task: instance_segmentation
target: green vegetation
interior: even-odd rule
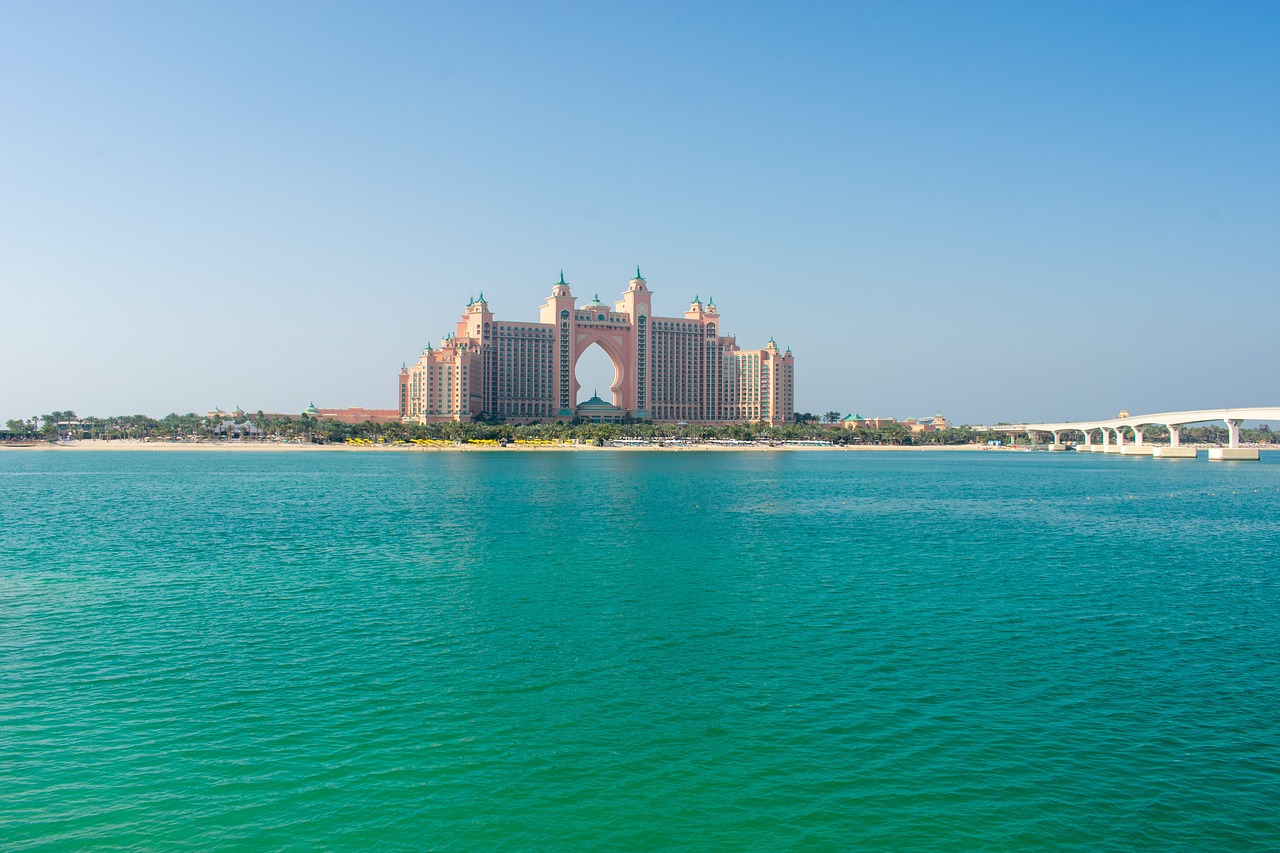
[[[514,425],[496,420],[418,424],[397,423],[381,424],[349,424],[307,417],[287,418],[245,413],[242,421],[232,424],[193,413],[168,415],[158,419],[143,414],[108,417],[77,417],[74,411],[57,411],[27,420],[10,420],[5,424],[10,435],[53,440],[61,436],[91,439],[145,439],[167,441],[267,440],[325,444],[358,440],[387,443],[421,440],[508,442],[518,440],[578,441],[598,444],[625,438],[649,440],[828,441],[838,445],[926,446],[984,444],[989,440],[1025,442],[1027,437],[981,431],[966,426],[916,433],[895,422],[878,428],[845,429],[822,425],[818,416],[797,413],[795,422],[781,427],[753,424],[677,426],[673,424],[638,421],[618,425],[555,421]],[[1227,443],[1227,429],[1213,425],[1182,428],[1182,443]],[[1276,443],[1278,434],[1263,430],[1242,430],[1242,442]],[[1158,426],[1144,429],[1147,443],[1167,442],[1167,431]],[[820,419],[834,426],[840,413],[826,412]]]
[[[845,444],[961,444],[985,441],[985,436],[965,427],[935,432],[913,434],[902,425],[892,424],[881,429],[852,431],[822,426],[812,417],[779,428],[756,424],[678,426],[673,424],[638,421],[618,425],[555,421],[514,425],[494,420],[477,419],[472,421],[425,424],[348,424],[304,416],[296,419],[267,417],[263,413],[247,414],[237,425],[226,427],[223,421],[196,414],[171,414],[159,419],[140,414],[108,417],[78,417],[71,411],[53,413],[27,421],[10,421],[8,427],[13,434],[58,438],[61,423],[63,434],[86,439],[135,439],[202,441],[235,438],[246,440],[266,439],[316,443],[338,443],[354,438],[386,443],[419,439],[455,441],[574,440],[590,443],[601,443],[620,438],[703,441],[708,440],[817,440]]]

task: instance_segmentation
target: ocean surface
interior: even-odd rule
[[[1280,850],[1280,454],[1264,452],[1262,462],[1217,463],[1074,454],[905,452],[259,453],[0,452],[0,850],[564,850]]]

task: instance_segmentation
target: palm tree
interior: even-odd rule
[[[900,445],[905,443],[909,433],[906,427],[897,423],[891,423],[883,426],[880,431],[884,440],[889,443]]]

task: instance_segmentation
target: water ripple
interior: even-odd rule
[[[1280,846],[1280,666],[1273,633],[1280,618],[1280,464],[1168,466],[1126,459],[915,454],[696,454],[150,455],[45,453],[0,456],[0,848],[27,849],[394,849],[583,848],[760,849],[1274,849]]]

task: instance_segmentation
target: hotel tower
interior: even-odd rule
[[[454,330],[435,347],[428,345],[416,363],[401,368],[399,379],[399,408],[402,419],[423,423],[468,420],[476,416],[503,418],[510,422],[542,421],[580,417],[611,422],[635,419],[697,423],[763,422],[777,426],[792,420],[794,359],[789,348],[781,352],[772,340],[761,350],[741,350],[734,337],[721,335],[721,319],[712,299],[704,305],[696,296],[682,317],[652,316],[652,294],[638,268],[619,301],[609,306],[596,297],[579,307],[562,273],[540,311],[539,322],[496,320],[482,294],[469,301]],[[613,362],[612,405],[596,398],[577,405],[579,388],[574,369],[580,355],[598,344]]]

